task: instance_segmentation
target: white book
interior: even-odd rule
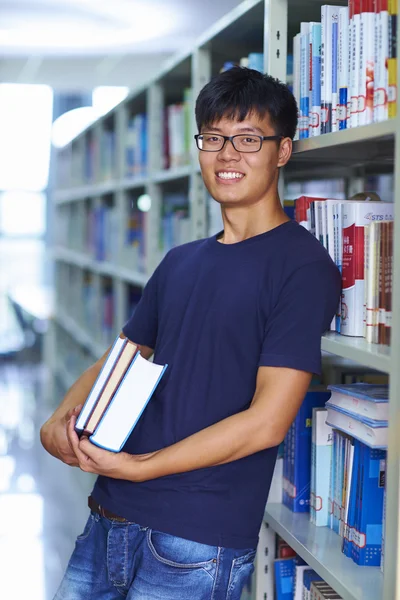
[[[89,437],[90,441],[98,446],[110,451],[117,452],[121,450],[148,403],[168,365],[158,365],[143,358],[139,351],[133,360],[94,433]]]
[[[353,468],[354,458],[354,444],[349,441],[351,440],[346,440],[348,453],[346,465],[345,480],[346,490],[344,512],[343,514],[342,537],[349,539],[349,527],[348,520],[349,508],[351,492],[351,484]]]
[[[347,75],[347,100],[346,123],[346,129],[351,128],[351,108],[352,104],[351,99],[351,83],[352,61],[353,48],[352,44],[353,26],[353,0],[349,0],[349,11],[348,34],[348,46]]]
[[[101,393],[118,358],[121,354],[128,341],[128,338],[118,337],[115,341],[105,362],[83,406],[76,423],[75,428],[79,431],[83,431],[86,423]]]
[[[321,133],[328,133],[332,131],[332,98],[333,84],[337,84],[337,44],[338,34],[339,6],[325,5],[321,7]],[[333,93],[337,93],[336,86]],[[335,110],[336,108],[336,96],[335,98]]]
[[[294,585],[294,589],[293,600],[302,600],[303,594],[303,579],[304,571],[310,568],[308,565],[295,565]]]
[[[388,5],[387,0],[377,0],[376,6],[375,42],[375,70],[374,109],[374,122],[385,121],[388,117],[388,65],[389,35],[389,22]]]
[[[358,416],[356,417],[345,411],[332,406],[327,406],[328,411],[327,416],[326,423],[332,427],[341,431],[355,438],[372,448],[378,448],[383,449],[387,448],[388,438],[388,421],[375,421]]]
[[[313,523],[317,526],[328,526],[329,512],[329,500],[330,474],[332,459],[332,449],[333,443],[332,428],[326,424],[327,408],[313,408],[312,431],[312,455],[314,459],[312,466],[313,500],[312,498],[313,510]]]
[[[359,84],[358,107],[358,126],[373,123],[374,86],[374,72],[375,50],[375,19],[374,0],[363,0],[360,24],[360,67]]]
[[[366,275],[365,280],[365,336],[367,341],[371,343],[377,343],[379,330],[379,264],[381,228],[379,222],[373,222],[364,228],[364,234],[367,241],[365,245],[367,252],[365,256]]]
[[[353,0],[352,32],[351,37],[351,42],[352,46],[351,51],[350,82],[351,104],[351,127],[358,127],[358,106],[359,86],[360,64],[360,31],[361,25],[360,0]]]
[[[359,415],[374,420],[381,420],[386,421],[389,417],[389,390],[388,385],[378,385],[361,383],[355,384],[341,384],[327,386],[332,393],[330,398],[327,403],[328,405],[343,409],[355,415]]]

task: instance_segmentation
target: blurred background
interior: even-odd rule
[[[0,598],[49,600],[54,596],[75,540],[87,516],[87,494],[92,482],[44,454],[38,439],[40,426],[63,397],[67,384],[48,370],[42,342],[53,317],[55,270],[51,248],[61,234],[51,217],[52,194],[56,186],[56,153],[83,128],[116,105],[132,91],[147,83],[169,57],[184,50],[204,31],[238,4],[239,0],[115,0],[111,3],[101,0],[0,0],[0,515]],[[86,355],[87,363],[96,358]]]
[[[218,205],[209,198],[201,182],[194,143],[193,105],[198,92],[211,76],[237,63],[263,71],[273,55],[284,64],[275,65],[283,80],[293,83],[292,41],[303,20],[319,20],[322,0],[291,1],[289,15],[273,14],[274,19],[286,19],[281,38],[267,40],[264,25],[269,3],[259,0],[101,0],[0,0],[0,598],[52,600],[78,535],[87,519],[87,497],[94,479],[49,457],[39,445],[39,429],[80,374],[105,351],[135,308],[144,285],[161,258],[172,246],[216,233],[222,228]],[[371,189],[385,202],[393,201],[393,170],[387,158],[394,150],[383,134],[383,142],[369,153],[372,144],[354,146],[332,159],[335,148],[313,154],[306,168],[297,162],[280,183],[288,214],[293,215],[293,200],[303,195],[343,199]],[[266,43],[275,44],[275,53],[265,56]],[[361,164],[370,159],[367,169]]]

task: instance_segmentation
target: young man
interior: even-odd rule
[[[253,560],[278,448],[297,412],[314,373],[320,372],[320,341],[337,308],[340,291],[340,275],[322,245],[302,227],[286,218],[277,191],[279,170],[289,161],[297,120],[296,102],[286,86],[253,70],[234,68],[214,78],[200,93],[195,109],[199,133],[196,137],[203,179],[212,197],[221,205],[224,229],[219,235],[180,246],[169,252],[150,279],[134,315],[123,328],[124,335],[141,346],[142,354],[170,367],[120,455],[104,451],[85,439],[79,441],[73,429],[78,412],[104,361],[104,357],[82,375],[67,394],[61,406],[42,429],[42,441],[46,450],[66,463],[99,475],[88,504],[92,511],[83,534],[78,538],[67,572],[56,596],[57,600],[110,600],[125,597],[129,600],[239,600],[243,585],[253,568]]]

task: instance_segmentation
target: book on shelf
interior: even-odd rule
[[[388,60],[388,114],[391,119],[397,116],[397,88],[398,84],[397,79],[397,29],[398,7],[398,0],[388,0],[388,13],[389,17],[388,38],[389,45]]]
[[[329,503],[330,469],[332,457],[332,447],[333,441],[332,428],[326,424],[327,408],[318,407],[313,409],[312,424],[312,441],[311,464],[310,512],[310,521],[317,526],[327,526],[329,517]]]
[[[303,139],[308,137],[382,121],[397,114],[397,41],[396,36],[397,0],[349,0],[348,6],[322,5],[321,10],[321,23],[301,22],[300,33],[293,38],[293,50],[294,64],[293,91],[299,107],[299,125],[297,138]],[[320,29],[320,55],[318,47],[319,25]],[[316,122],[321,114],[320,128]]]
[[[310,508],[311,459],[312,412],[314,407],[323,407],[331,394],[325,390],[311,388],[307,393],[299,410],[285,437],[284,446],[283,481],[283,504],[294,512],[309,512]]]
[[[341,334],[352,336],[364,336],[364,287],[365,283],[364,276],[364,254],[365,250],[364,237],[364,226],[374,221],[392,220],[394,216],[394,205],[390,203],[376,202],[363,202],[352,201],[344,204],[342,229],[343,233],[343,256],[342,279],[343,284],[342,295],[342,311]]]
[[[85,402],[76,422],[76,429],[79,434],[88,436],[93,443],[106,449],[116,452],[120,451],[137,422],[155,390],[165,371],[167,366],[157,365],[148,361],[142,357],[137,346],[121,334],[115,341],[97,378]]]
[[[376,385],[365,383],[354,383],[356,384],[345,385],[337,384],[327,386],[332,393],[327,405],[346,410],[355,415],[365,416],[369,419],[387,421],[389,416],[389,385]]]
[[[146,114],[139,113],[129,118],[127,128],[125,143],[125,177],[132,177],[143,176],[147,174],[148,154],[148,123]]]
[[[310,588],[310,600],[342,600],[342,596],[336,593],[326,582],[322,581],[312,581]]]
[[[388,421],[371,419],[361,415],[353,413],[345,409],[327,403],[328,414],[326,422],[332,427],[354,437],[372,448],[386,448],[388,440]]]
[[[311,586],[312,582],[317,581],[323,581],[322,577],[317,574],[313,569],[309,568],[304,571],[303,576],[303,593],[302,600],[311,600]]]

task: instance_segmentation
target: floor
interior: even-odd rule
[[[45,453],[40,444],[39,437],[40,426],[53,409],[46,404],[44,391],[49,380],[45,367],[40,364],[9,361],[0,363],[0,598],[18,600],[52,600],[73,548],[75,537],[82,531],[87,515],[87,496],[92,484],[91,476],[66,466]],[[60,398],[55,400],[55,405],[59,403]]]

